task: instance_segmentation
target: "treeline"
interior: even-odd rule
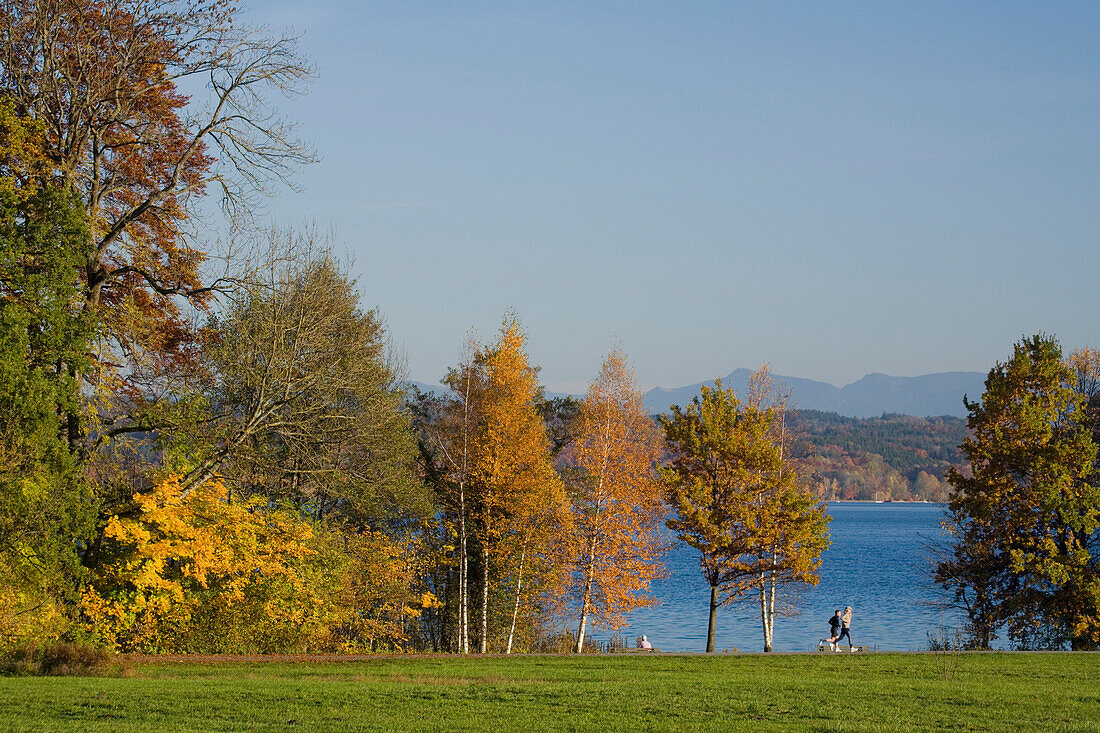
[[[253,217],[259,197],[313,156],[266,100],[299,91],[311,73],[293,38],[243,26],[234,4],[143,0],[104,1],[26,0],[0,6],[0,517],[0,648],[39,646],[60,639],[132,651],[249,651],[396,648],[416,637],[409,628],[435,603],[423,567],[431,562],[432,495],[417,473],[416,446],[379,315],[359,307],[360,292],[316,235],[264,230]],[[205,194],[219,192],[232,229],[218,259],[194,216]]]
[[[816,491],[821,498],[828,500],[946,501],[950,495],[950,487],[946,479],[948,468],[962,465],[965,459],[959,448],[967,433],[966,420],[949,416],[926,417],[886,414],[878,418],[856,418],[818,411],[804,410],[792,412],[797,436],[795,448],[804,466],[816,479]]]
[[[584,650],[592,628],[618,628],[632,608],[652,603],[648,584],[663,573],[661,524],[672,504],[679,536],[700,550],[712,608],[744,598],[760,601],[766,646],[787,585],[815,583],[827,520],[791,459],[786,411],[763,371],[746,400],[716,385],[659,427],[648,417],[624,354],[611,350],[582,401],[544,399],[519,321],[508,315],[492,341],[470,340],[446,376],[447,396],[407,394],[380,314],[359,306],[361,295],[347,269],[317,233],[264,228],[255,218],[258,197],[313,157],[266,100],[300,91],[311,72],[292,38],[242,26],[235,4],[160,0],[17,0],[0,5],[0,457],[0,652],[66,641],[137,653],[426,650],[469,652]],[[220,249],[203,240],[199,202],[216,191],[232,226]]]

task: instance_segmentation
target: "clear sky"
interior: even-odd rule
[[[871,372],[905,375],[957,370],[988,370],[1023,333],[1053,332],[1067,348],[1100,344],[1100,42],[1100,3],[990,3],[392,2],[251,0],[246,18],[299,32],[319,75],[308,96],[281,105],[323,157],[300,175],[301,193],[281,192],[270,208],[281,224],[333,226],[339,245],[353,255],[365,306],[379,306],[415,380],[434,383],[457,359],[468,328],[491,339],[507,309],[515,310],[529,332],[531,355],[552,390],[582,391],[608,348],[618,342],[631,358],[642,386],[681,386],[768,361],[778,373],[844,384]]]

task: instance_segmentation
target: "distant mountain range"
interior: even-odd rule
[[[979,400],[984,389],[985,374],[978,372],[947,372],[913,377],[894,377],[882,374],[870,374],[857,381],[842,387],[818,381],[774,374],[775,380],[791,391],[791,408],[802,410],[818,410],[853,417],[876,417],[888,412],[916,416],[933,416],[948,415],[962,417],[967,414],[962,402],[965,394],[972,400]],[[673,389],[655,388],[644,394],[645,407],[652,414],[666,412],[671,404],[686,405],[702,386],[710,381]],[[723,377],[723,386],[734,389],[740,394],[746,394],[751,370],[741,368]]]
[[[870,374],[841,388],[824,382],[774,374],[776,381],[791,392],[791,407],[800,410],[816,410],[854,417],[875,417],[888,413],[927,417],[946,415],[961,417],[967,416],[963,401],[964,394],[972,400],[979,400],[984,389],[985,374],[980,372],[947,372],[913,377],[894,377],[882,374]],[[667,412],[671,404],[686,405],[704,384],[714,384],[712,380],[676,388],[654,388],[644,394],[644,404],[650,415]],[[723,385],[743,394],[747,392],[750,370],[741,368],[723,377]],[[423,391],[442,391],[442,387],[412,382]],[[563,395],[557,393],[547,393],[551,397]]]

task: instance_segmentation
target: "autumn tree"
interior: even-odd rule
[[[756,473],[757,493],[752,498],[756,512],[752,548],[740,562],[745,574],[729,588],[731,598],[755,594],[759,605],[765,652],[772,652],[775,616],[797,613],[792,592],[803,587],[817,585],[822,552],[830,546],[827,526],[829,518],[815,497],[809,482],[800,470],[792,452],[793,435],[788,413],[787,396],[775,383],[768,367],[764,365],[751,375],[746,410],[770,425],[765,446],[771,453],[771,459]]]
[[[488,383],[484,360],[479,358],[480,346],[471,332],[464,343],[461,362],[449,371],[442,381],[450,390],[443,394],[415,392],[410,403],[414,426],[417,432],[421,466],[425,481],[435,490],[442,515],[442,546],[450,549],[450,562],[457,572],[452,592],[444,594],[446,600],[454,600],[454,643],[460,653],[467,654],[470,649],[470,606],[471,535],[470,456],[471,442],[480,425],[482,396]]]
[[[108,521],[102,556],[82,594],[81,605],[85,636],[120,650],[146,652],[252,653],[287,651],[363,651],[400,648],[406,640],[405,623],[436,603],[430,593],[418,593],[415,584],[417,551],[376,531],[334,533],[294,509],[260,496],[239,496],[232,501],[224,484],[209,481],[186,493],[174,475],[135,497],[139,511],[128,517],[113,517]]]
[[[444,391],[413,394],[411,409],[419,438],[420,464],[426,481],[435,491],[441,511],[440,543],[444,568],[436,574],[448,590],[440,594],[448,604],[448,615],[437,620],[444,628],[437,633],[449,635],[451,647],[462,653],[469,653],[471,635],[471,609],[476,606],[471,578],[481,573],[482,558],[474,514],[480,494],[471,484],[471,451],[475,437],[485,431],[485,398],[490,382],[490,357],[494,352],[493,347],[482,347],[472,332],[464,342],[461,361],[443,377]],[[544,555],[523,551],[522,542],[518,552],[522,556],[523,578],[518,577],[519,563],[513,563],[517,592],[512,595],[508,635],[515,646],[521,610],[536,612],[535,603],[543,589],[556,586],[550,580],[560,568],[557,558],[548,564]],[[571,440],[571,428],[577,409],[577,402],[570,398],[544,399],[539,391],[533,403],[546,428],[550,443],[551,456],[557,456]]]
[[[205,309],[222,282],[204,282],[201,271],[207,253],[187,232],[196,201],[212,188],[219,191],[228,210],[247,212],[253,194],[278,181],[313,156],[265,100],[272,94],[295,94],[310,75],[291,36],[274,37],[238,24],[236,3],[213,0],[11,0],[0,5],[0,91],[12,97],[18,112],[42,122],[46,132],[46,155],[53,173],[80,201],[88,224],[85,258],[81,264],[83,305],[102,322],[102,340],[96,367],[80,375],[96,388],[89,415],[98,419],[93,436],[98,439],[158,427],[150,403],[171,403],[162,383],[180,369],[189,369],[197,338],[180,302]],[[82,439],[76,410],[69,415],[69,440],[75,444]]]
[[[667,523],[684,541],[701,552],[701,570],[711,589],[707,652],[714,651],[717,608],[722,605],[755,595],[760,605],[766,652],[770,651],[777,589],[784,585],[816,583],[820,555],[828,543],[823,512],[792,470],[781,401],[768,404],[772,394],[764,373],[756,375],[757,384],[745,403],[718,381],[713,388],[705,386],[687,409],[673,406],[671,416],[660,418],[672,457],[667,473],[669,502],[677,515]]]
[[[631,610],[654,603],[646,594],[651,581],[665,574],[660,558],[666,548],[659,531],[663,514],[663,487],[655,468],[663,449],[657,428],[644,410],[640,391],[621,351],[609,351],[579,410],[568,455],[573,467],[570,491],[573,516],[574,571],[572,589],[578,600],[579,622],[575,652],[581,653],[589,619],[603,626],[620,624]]]
[[[270,234],[275,248],[286,255],[275,259],[265,278],[234,291],[225,309],[210,320],[203,349],[210,377],[202,420],[191,428],[201,430],[203,440],[187,440],[177,452],[185,492],[220,473],[236,488],[290,502],[319,519],[335,517],[376,528],[379,521],[397,518],[404,512],[425,516],[430,506],[414,473],[415,441],[398,386],[399,376],[388,354],[383,324],[376,310],[361,310],[355,283],[316,235],[273,230]]]
[[[1071,372],[1074,388],[1083,400],[1083,407],[1087,424],[1093,436],[1093,441],[1100,446],[1100,349],[1085,347],[1074,351],[1066,361]],[[1094,484],[1100,483],[1100,477],[1095,477],[1089,480]]]
[[[747,450],[761,443],[767,428],[743,414],[740,401],[733,390],[723,388],[719,379],[713,387],[703,386],[699,395],[685,409],[673,404],[670,416],[661,416],[660,420],[671,455],[666,475],[669,483],[668,500],[677,515],[668,521],[669,528],[677,532],[680,539],[699,551],[701,571],[710,588],[709,614],[706,652],[714,652],[717,611],[722,602],[721,592],[723,587],[739,575],[730,562],[750,549],[742,517],[747,508],[739,491],[756,467],[755,462],[760,458]]]
[[[529,363],[525,348],[526,336],[514,316],[505,318],[497,341],[477,356],[484,366],[486,379],[477,431],[469,442],[469,477],[476,536],[481,552],[481,615],[479,649],[482,654],[488,651],[491,584],[509,576],[514,580],[509,628],[504,648],[510,652],[525,588],[531,586],[530,575],[536,555],[549,545],[565,515],[564,489],[552,465],[546,429],[535,404],[539,393],[535,370]]]
[[[973,646],[987,648],[1001,629],[1007,628],[1009,637],[1025,648],[1059,647],[1067,643],[1074,649],[1095,648],[1100,642],[1100,572],[1097,529],[1100,525],[1100,487],[1092,482],[1097,451],[1082,396],[1077,390],[1081,376],[1065,364],[1056,339],[1040,334],[1017,342],[1012,358],[990,369],[981,402],[967,402],[969,434],[961,448],[969,463],[969,472],[952,469],[947,476],[954,489],[945,526],[954,537],[953,552],[938,564],[936,578],[968,614]]]
[[[546,426],[551,443],[551,450],[554,457],[558,459],[572,443],[575,437],[575,431],[581,408],[581,401],[572,396],[567,395],[550,398],[542,397],[537,404],[538,410]]]

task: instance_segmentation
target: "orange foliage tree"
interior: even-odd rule
[[[513,576],[515,584],[511,622],[504,650],[510,651],[524,594],[525,572],[528,590],[533,557],[551,545],[566,515],[564,489],[553,467],[547,430],[535,404],[539,392],[535,369],[530,366],[525,350],[526,336],[514,316],[505,317],[497,342],[477,358],[485,370],[485,387],[480,406],[480,420],[470,442],[469,475],[476,535],[481,549],[481,654],[488,650],[490,590],[493,574],[499,579]]]
[[[620,350],[610,351],[581,406],[569,454],[570,461],[576,468],[571,486],[574,560],[573,593],[578,599],[579,622],[575,651],[581,653],[589,618],[601,626],[620,625],[631,610],[654,603],[645,593],[651,581],[665,574],[660,558],[666,548],[658,529],[664,514],[662,504],[663,486],[656,473],[656,463],[663,449],[658,430],[643,409],[641,394]]]

